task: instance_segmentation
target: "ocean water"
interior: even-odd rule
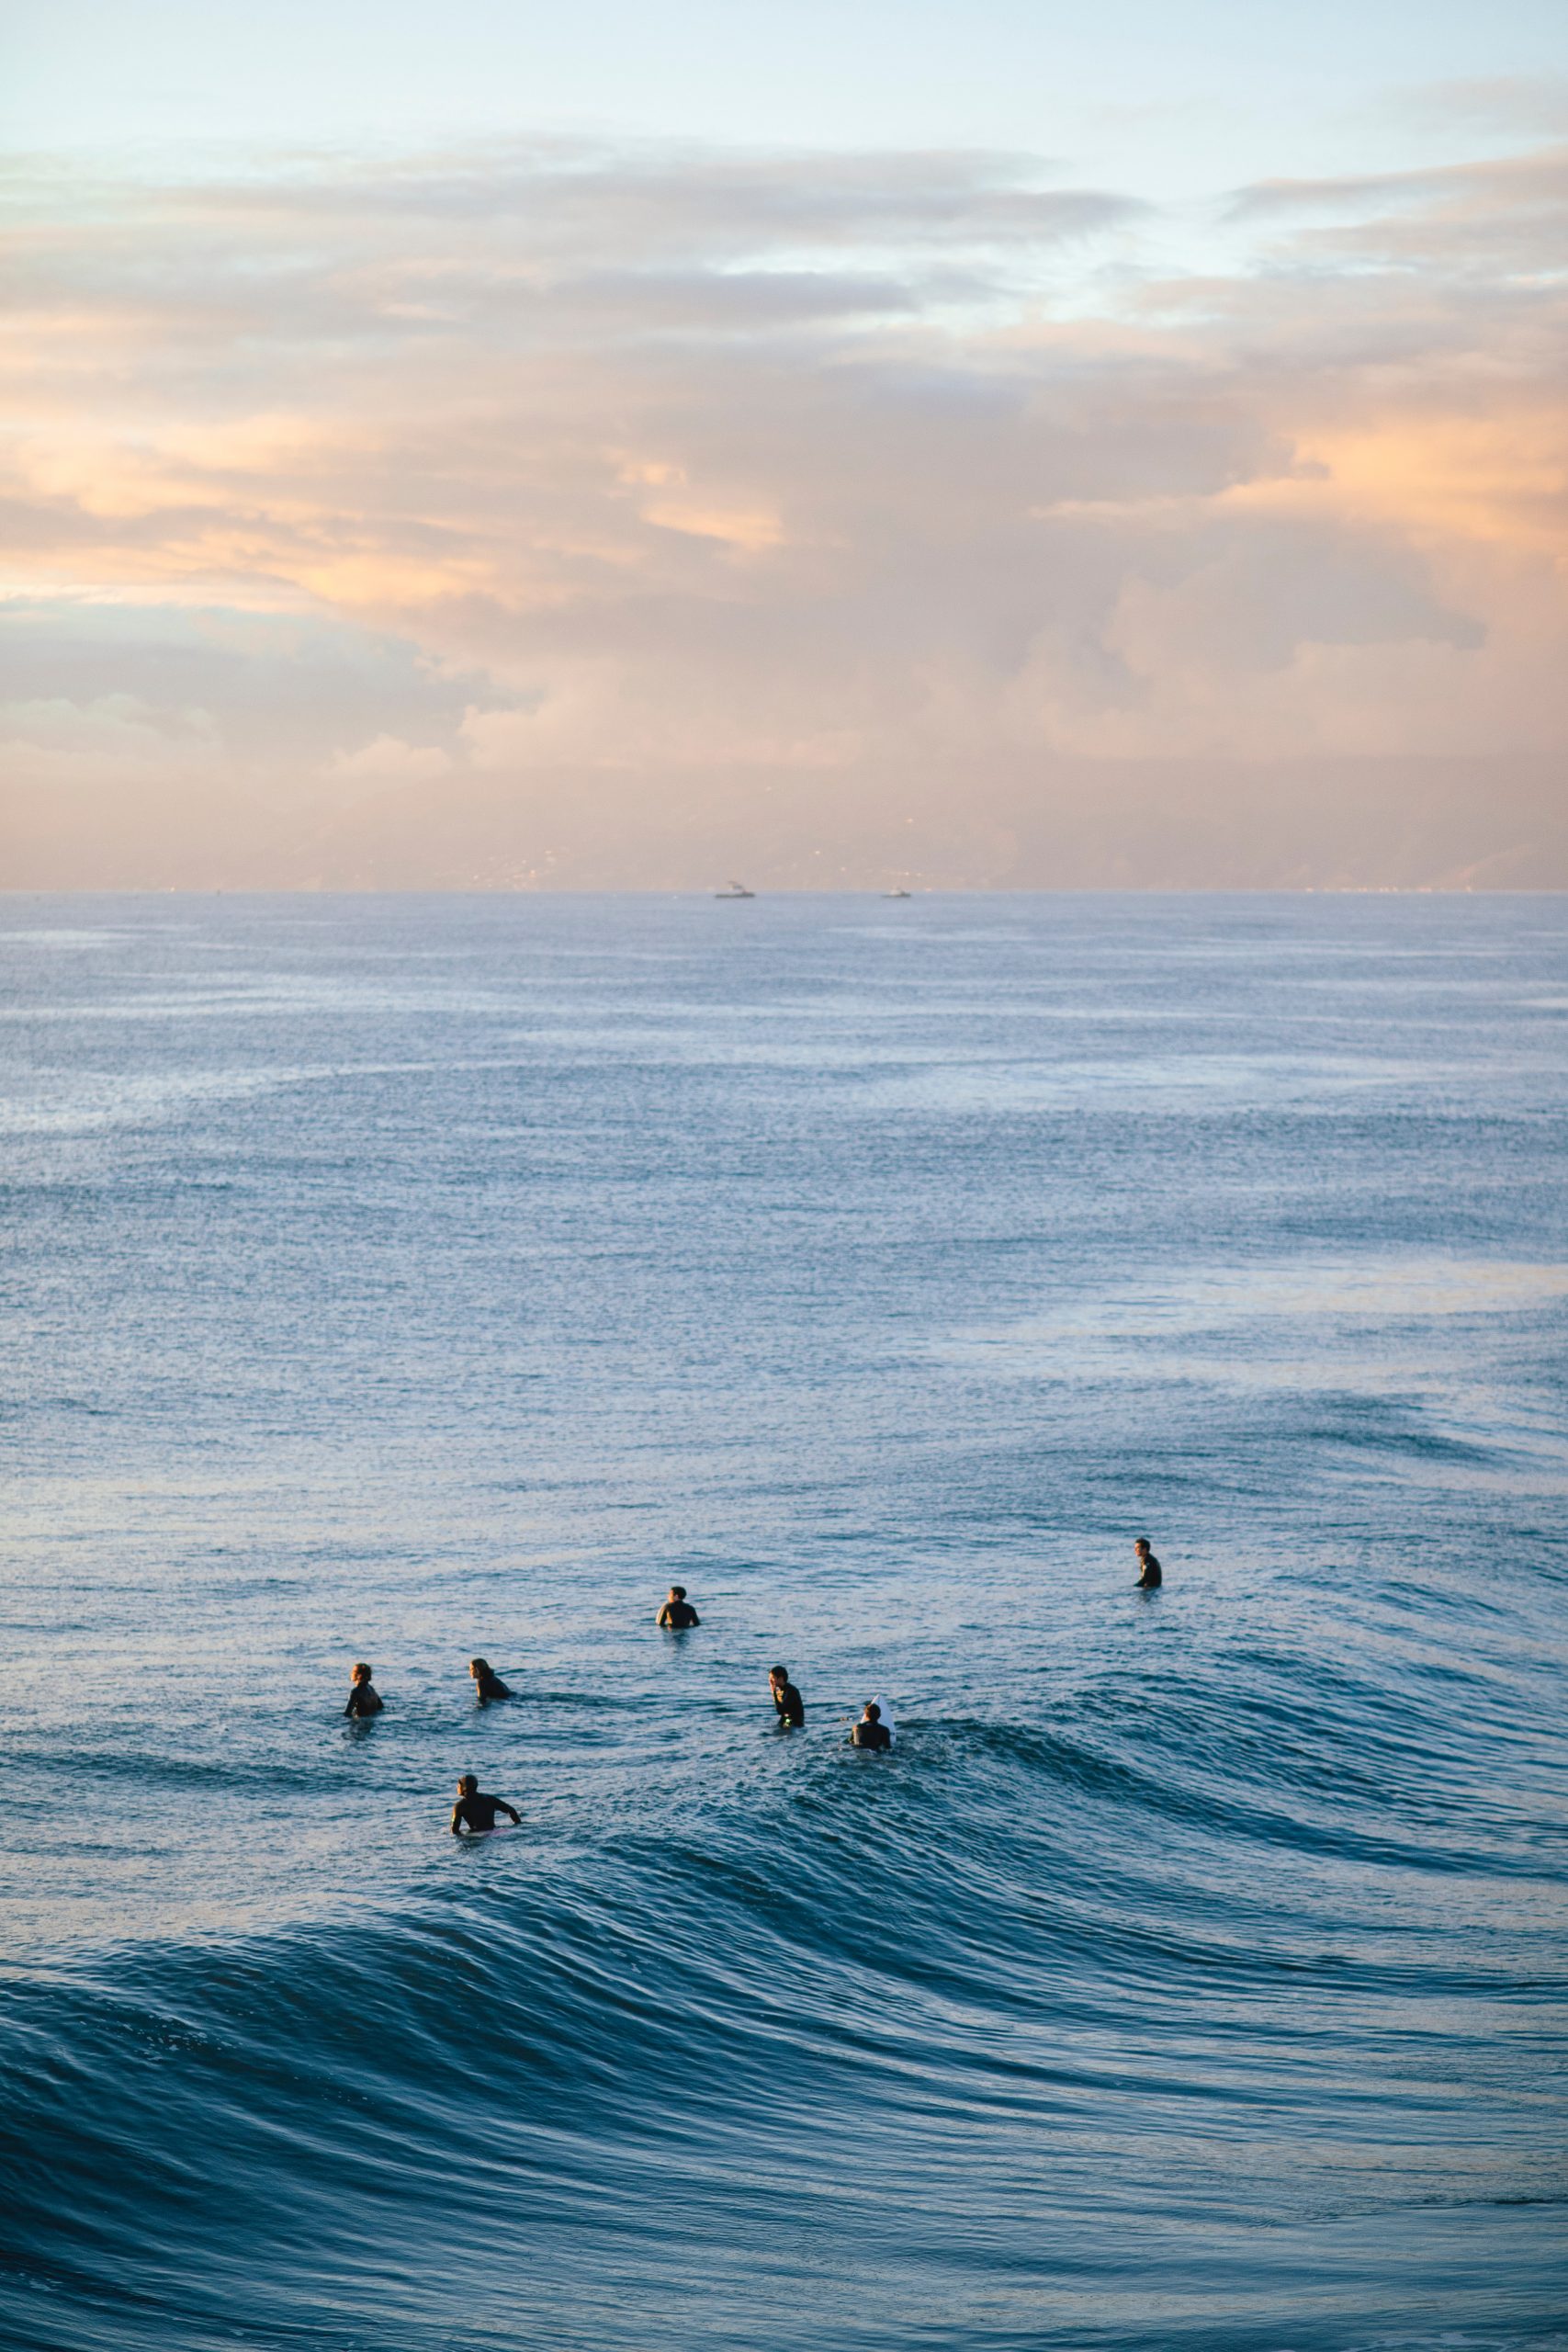
[[[7,899],[0,902],[5,1655],[0,2339],[9,2351],[757,2352],[843,2342],[871,2352],[1359,2352],[1568,2346],[1564,1958],[1568,902],[1560,899]],[[446,1821],[460,1770],[519,1805],[522,1833],[462,1846]],[[846,1748],[846,1718],[881,1691],[901,1722],[891,1758]],[[368,1727],[341,1718],[351,1660],[372,1660],[388,1712]],[[806,1694],[806,1731],[775,1732],[764,1676],[784,1661]],[[479,1712],[464,1669],[480,1651],[519,1687],[517,1704]],[[652,1623],[671,1578],[689,1585],[704,1624],[675,1638]],[[1134,1591],[1131,1543],[1148,1532],[1167,1568],[1159,1594]]]

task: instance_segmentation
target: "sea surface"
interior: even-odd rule
[[[0,901],[2,1770],[0,2338],[7,2352],[1487,2352],[1568,2346],[1565,1605],[1568,1595],[1568,899],[1517,898],[8,899]],[[446,1830],[457,1773],[518,1805],[522,1832],[465,1845]],[[891,1757],[847,1748],[846,1719],[881,1693],[900,1721]],[[806,1695],[805,1732],[777,1733],[764,1678],[782,1662]],[[353,1660],[370,1660],[387,1709],[368,1726],[341,1716]],[[701,1630],[660,1634],[653,1613],[671,1579],[690,1587]],[[479,1712],[465,1668],[480,1652],[522,1696]],[[1134,1590],[1134,1536],[1162,1556],[1164,1589]]]

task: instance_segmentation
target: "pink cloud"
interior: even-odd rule
[[[1540,832],[1539,763],[1561,754],[1568,445],[1561,391],[1568,297],[1548,262],[1568,200],[1558,153],[1421,174],[1250,191],[1237,209],[1263,242],[1227,277],[1158,278],[1142,256],[1145,209],[997,158],[742,158],[555,146],[284,171],[216,185],[23,190],[13,241],[26,324],[6,367],[14,879],[72,879],[104,805],[147,809],[124,879],[196,871],[230,879],[702,880],[762,840],[780,876],[847,879],[919,854],[926,879],[1195,878],[1225,879],[1237,832],[1203,821],[1190,775],[1204,763],[1215,808],[1247,808],[1248,871],[1376,878],[1390,852],[1375,778],[1407,815],[1411,761],[1434,763],[1433,808],[1471,791],[1470,816],[1433,820],[1433,874],[1476,872]],[[1247,779],[1298,775],[1303,758],[1324,763],[1317,848]],[[1181,826],[1128,820],[1164,776]],[[40,648],[59,690],[33,718]]]

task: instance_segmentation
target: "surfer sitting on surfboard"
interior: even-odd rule
[[[367,1718],[383,1711],[383,1702],[372,1683],[372,1667],[367,1662],[356,1662],[352,1668],[350,1695],[344,1712],[345,1716],[353,1718]]]
[[[882,1718],[882,1709],[875,1701],[865,1702],[861,1720],[852,1726],[850,1736],[850,1743],[861,1748],[886,1749],[892,1747],[892,1733]]]
[[[478,1701],[480,1705],[512,1698],[514,1694],[494,1671],[487,1659],[477,1657],[470,1661],[469,1671],[475,1683]]]
[[[700,1625],[698,1612],[686,1600],[686,1587],[672,1584],[666,1600],[659,1611],[657,1623],[661,1629],[684,1630]]]
[[[776,1665],[770,1670],[769,1684],[780,1727],[785,1729],[802,1726],[805,1722],[805,1710],[800,1692],[790,1679],[787,1668]]]
[[[520,1824],[520,1814],[504,1800],[479,1791],[476,1775],[466,1773],[457,1781],[458,1797],[453,1811],[450,1826],[454,1836],[464,1833],[481,1834],[491,1832],[497,1826],[497,1815],[506,1814],[514,1826]]]

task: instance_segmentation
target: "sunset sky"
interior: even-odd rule
[[[761,887],[1568,886],[1568,14],[1558,5],[1052,5],[954,0],[644,8],[282,0],[243,17],[195,0],[62,0],[6,38],[0,119],[7,214],[0,882],[23,887],[705,887],[737,871]]]

